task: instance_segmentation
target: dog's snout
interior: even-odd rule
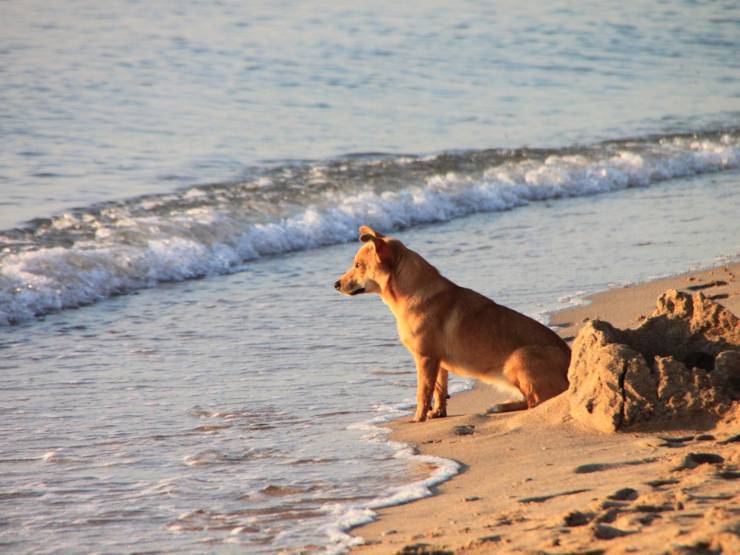
[[[338,280],[334,282],[334,287],[336,290],[340,290],[341,286],[341,282],[342,281]]]

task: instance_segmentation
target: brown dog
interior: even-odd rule
[[[447,385],[448,371],[497,385],[514,386],[525,399],[497,405],[494,410],[501,411],[531,408],[568,388],[567,371],[570,359],[570,350],[566,343],[547,327],[524,315],[496,303],[475,291],[460,287],[445,278],[431,264],[397,240],[383,235],[363,225],[360,229],[360,240],[365,243],[355,255],[353,266],[335,283],[335,288],[343,294],[378,293],[396,317],[400,339],[415,358],[417,370],[417,406],[414,422],[446,416]]]

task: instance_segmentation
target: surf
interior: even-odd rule
[[[364,223],[383,230],[396,230],[463,217],[475,213],[509,210],[535,202],[600,194],[691,176],[740,168],[740,129],[722,129],[690,134],[658,135],[556,149],[485,149],[422,155],[354,154],[326,161],[282,162],[252,169],[250,177],[238,182],[188,187],[173,193],[144,196],[88,206],[31,221],[26,226],[0,232],[0,325],[19,323],[52,312],[80,306],[163,283],[230,273],[261,257],[320,247],[355,240],[357,227]]]

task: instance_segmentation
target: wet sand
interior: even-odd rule
[[[487,408],[502,400],[501,394],[484,385],[451,398],[448,418],[415,425],[404,421],[393,421],[391,439],[415,445],[421,453],[454,459],[464,465],[461,474],[436,489],[435,495],[413,503],[382,509],[377,520],[352,532],[366,540],[354,553],[582,553],[671,552],[740,553],[740,503],[737,495],[740,460],[740,407],[736,406],[715,428],[676,430],[664,433],[601,433],[585,428],[568,417],[567,400],[561,395],[528,412],[499,415],[486,415]],[[605,319],[620,327],[637,327],[653,310],[656,298],[667,289],[701,292],[740,315],[740,264],[736,263],[608,291],[588,297],[589,303],[551,315],[551,322],[565,338],[572,338],[587,319]]]

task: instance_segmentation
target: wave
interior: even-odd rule
[[[77,209],[55,217],[33,220],[26,227],[0,232],[0,326],[16,323],[66,308],[76,307],[163,282],[176,281],[235,271],[242,263],[265,256],[319,247],[354,240],[361,223],[388,231],[427,223],[444,221],[478,212],[507,210],[536,201],[597,194],[633,187],[643,187],[666,180],[740,168],[740,128],[689,135],[656,136],[559,149],[496,149],[444,153],[432,156],[366,154],[350,155],[326,162],[285,162],[254,170],[242,182],[191,187],[170,194],[146,196]]]

